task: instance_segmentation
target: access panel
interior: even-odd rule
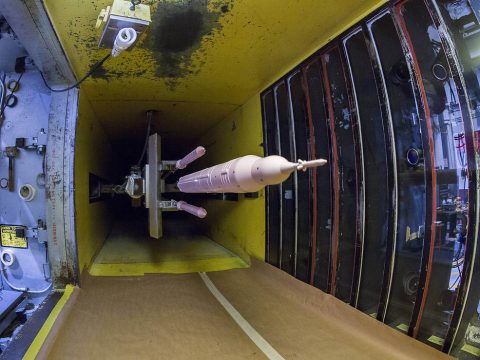
[[[293,274],[294,268],[295,230],[295,203],[294,178],[290,177],[280,185],[281,199],[281,220],[280,261],[280,268],[288,273]],[[276,118],[277,124],[279,131],[279,154],[289,160],[293,160],[293,131],[291,126],[289,101],[287,85],[283,82],[274,88],[275,96]]]
[[[332,202],[333,191],[331,178],[332,164],[330,133],[324,94],[322,73],[320,60],[317,59],[312,63],[306,66],[304,70],[304,82],[307,94],[307,108],[309,112],[311,137],[315,140],[312,149],[316,158],[327,159],[328,163],[312,172],[312,179],[315,193],[313,209],[312,213],[315,231],[315,237],[313,241],[314,246],[312,259],[314,264],[312,269],[313,275],[313,285],[318,288],[326,292],[330,292],[330,279],[332,228],[333,215]]]
[[[357,154],[361,154],[361,150],[355,142],[353,129],[354,121],[350,108],[350,102],[343,65],[339,48],[335,47],[322,56],[322,62],[326,96],[329,112],[330,129],[332,137],[334,193],[335,205],[334,240],[332,251],[331,291],[338,298],[347,303],[351,302],[354,288],[356,264],[361,247],[357,219],[358,203]]]
[[[369,29],[377,54],[388,99],[390,114],[392,120],[396,159],[396,165],[398,192],[397,224],[395,246],[395,256],[385,322],[403,331],[407,331],[413,311],[414,304],[418,288],[425,230],[426,195],[426,180],[424,155],[427,150],[422,141],[420,120],[417,110],[415,95],[412,88],[412,82],[400,40],[390,13],[386,12],[380,15],[368,24]]]
[[[364,242],[361,277],[357,303],[359,309],[375,317],[377,316],[385,273],[389,272],[392,256],[394,201],[393,162],[391,158],[388,122],[382,115],[381,100],[364,33],[361,29],[357,30],[343,41],[349,67],[349,71],[354,87],[354,92],[360,127],[363,153],[364,187],[363,199],[364,203]]]
[[[297,278],[308,283],[310,273],[311,247],[311,228],[312,218],[311,213],[312,203],[312,199],[310,179],[310,172],[299,171],[293,174],[293,178],[295,186],[295,206],[296,210],[295,215],[295,266],[294,273]],[[305,97],[302,85],[302,80],[301,73],[298,71],[287,79],[288,84],[290,105],[291,125],[293,130],[294,152],[292,160],[301,159],[311,159],[309,152],[308,121]]]

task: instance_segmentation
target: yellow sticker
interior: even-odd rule
[[[396,326],[399,330],[400,330],[404,332],[407,332],[408,330],[408,325],[403,323],[400,324]]]
[[[27,240],[25,234],[25,227],[21,226],[1,225],[0,227],[1,241],[1,245],[6,247],[23,248],[27,248],[28,246]]]
[[[427,339],[428,341],[433,343],[437,345],[443,345],[444,341],[445,340],[437,336],[433,335],[431,336]]]
[[[475,356],[480,356],[480,350],[479,348],[468,344],[464,344],[461,349],[462,351],[467,352]]]

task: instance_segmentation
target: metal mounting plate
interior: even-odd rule
[[[148,175],[148,187],[146,190],[147,203],[149,204],[149,232],[151,237],[159,239],[158,238],[162,237],[162,217],[161,212],[157,206],[159,197],[159,179],[158,164],[161,157],[161,139],[158,134],[154,134],[149,137],[148,148],[148,164],[149,168]]]

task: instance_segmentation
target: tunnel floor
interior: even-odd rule
[[[110,235],[99,252],[89,270],[90,275],[99,276],[132,276],[150,273],[185,273],[215,271],[249,267],[247,263],[236,255],[207,237],[202,235],[185,232],[181,225],[173,226],[165,224],[167,228],[164,237],[157,239],[150,238],[146,233],[147,225],[145,221],[134,221],[130,222],[116,221]]]
[[[250,268],[198,274],[154,274],[142,276],[108,277],[86,275],[81,288],[76,288],[56,320],[36,359],[266,359],[266,343],[280,355],[274,359],[445,359],[449,357],[358,311],[337,299],[303,283],[265,263],[253,260]],[[263,343],[253,342],[252,329],[263,339]],[[234,308],[237,314],[228,311],[228,305]]]

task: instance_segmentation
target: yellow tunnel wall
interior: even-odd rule
[[[81,269],[89,264],[108,232],[110,219],[107,205],[103,203],[88,204],[88,173],[92,171],[101,177],[109,166],[104,157],[106,143],[135,136],[137,142],[142,139],[145,126],[144,112],[152,108],[160,111],[152,129],[162,135],[162,143],[180,144],[184,141],[198,145],[203,144],[208,148],[208,166],[242,155],[251,154],[263,155],[260,92],[340,33],[387,1],[385,0],[304,0],[300,1],[254,0],[217,0],[199,1],[171,0],[152,2],[152,24],[132,50],[106,62],[102,70],[82,84],[76,151],[76,212],[78,249]],[[96,18],[101,9],[111,4],[114,0],[43,0],[67,56],[78,79],[82,78],[92,65],[108,53],[108,49],[97,49],[99,34],[95,27]],[[247,254],[263,259],[265,244],[265,228],[264,191],[258,199],[242,199],[237,202],[207,201],[205,205],[209,213],[205,223],[209,235],[214,240],[245,258]],[[179,52],[169,53],[176,62],[171,72],[165,71],[168,66],[168,56],[158,48],[158,39],[171,30],[166,25],[171,17],[188,11],[190,6],[195,13],[201,13],[204,26],[190,47]],[[171,33],[183,34],[183,28],[179,28]],[[174,20],[170,26],[179,26]]]
[[[208,212],[205,222],[209,237],[248,261],[248,256],[253,256],[264,261],[265,255],[265,191],[261,190],[258,198],[246,198],[241,194],[238,201],[227,201],[209,200],[204,206]],[[263,146],[262,148],[263,136],[260,97],[256,95],[210,130],[201,139],[200,143],[209,145],[207,159],[209,164],[221,163],[246,154],[264,156]]]
[[[104,201],[89,203],[89,173],[105,179],[109,179],[113,160],[111,147],[102,126],[97,119],[86,96],[80,93],[76,134],[75,157],[75,207],[77,246],[80,271],[89,266],[93,258],[98,251],[110,230],[112,220],[108,202]]]

